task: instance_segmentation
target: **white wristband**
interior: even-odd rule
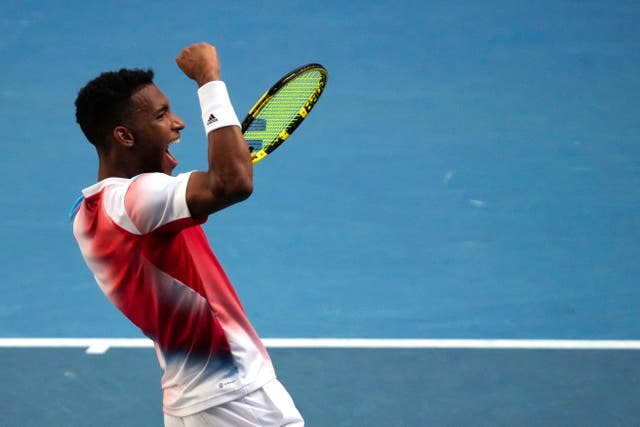
[[[197,92],[199,98],[202,114],[202,118],[206,134],[221,127],[232,126],[241,126],[230,100],[225,83],[222,81],[211,81],[200,87]]]

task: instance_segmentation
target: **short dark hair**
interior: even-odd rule
[[[154,74],[152,70],[130,69],[123,68],[118,71],[105,72],[89,82],[80,90],[75,102],[76,112],[76,120],[88,140],[97,147],[102,147],[107,136],[114,127],[125,122],[129,107],[131,97],[142,87],[153,83]]]

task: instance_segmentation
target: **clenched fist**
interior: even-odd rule
[[[183,72],[200,86],[210,81],[220,80],[220,65],[215,47],[207,43],[196,43],[184,48],[176,59],[176,63]]]

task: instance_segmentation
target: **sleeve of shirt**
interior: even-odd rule
[[[156,231],[171,232],[176,232],[188,227],[204,223],[208,217],[192,218],[186,200],[186,189],[191,172],[178,175],[174,177],[161,173],[148,173],[140,175],[132,180],[128,187],[124,196],[124,207],[127,215],[139,233],[144,234]]]

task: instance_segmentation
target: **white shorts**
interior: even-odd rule
[[[274,379],[261,388],[241,398],[186,417],[176,417],[165,414],[164,419],[165,427],[268,427],[304,427],[304,422],[291,397],[279,381]]]

